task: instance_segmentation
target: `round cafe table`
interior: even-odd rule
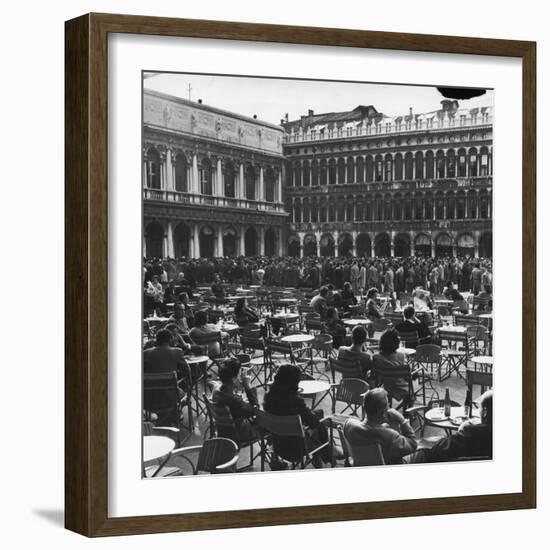
[[[185,356],[186,362],[190,365],[199,365],[206,362],[206,364],[209,360],[209,357],[205,355],[200,355],[202,356]]]
[[[493,356],[475,356],[470,359],[474,364],[478,365],[493,366]]]
[[[398,353],[400,353],[408,357],[415,354],[416,352],[416,350],[412,348],[400,347],[395,351]]]
[[[469,420],[465,415],[464,406],[458,406],[456,407],[451,407],[451,414],[449,418],[444,415],[444,408],[440,407],[430,409],[425,412],[425,419],[429,425],[443,429],[447,431],[456,431],[464,421]],[[479,410],[474,408],[472,411],[472,416],[471,421],[476,422],[480,421],[479,414],[480,416]]]
[[[343,322],[344,324],[349,326],[364,325],[369,325],[373,323],[370,319],[352,318],[350,319],[344,319]]]
[[[321,380],[303,380],[299,382],[299,392],[303,397],[307,397],[312,398],[312,404],[311,408],[314,409],[318,405],[319,405],[324,398],[330,391],[331,387],[331,383]],[[322,393],[322,395],[317,401],[317,396]]]
[[[453,332],[457,333],[462,334],[466,333],[467,329],[467,327],[466,326],[458,325],[443,325],[445,326],[441,326],[439,330],[446,332]]]
[[[280,312],[282,313],[277,313],[272,316],[274,318],[279,319],[283,319],[288,321],[297,319],[300,316],[296,313],[286,313]]]
[[[282,341],[293,344],[301,344],[308,343],[314,340],[316,338],[312,335],[308,334],[292,334],[282,337]]]
[[[491,312],[492,313],[481,314],[477,317],[484,319],[493,319],[493,313]]]
[[[229,334],[233,334],[239,331],[239,325],[230,323],[223,323],[219,325],[217,325],[217,328],[221,331],[227,332]]]
[[[171,438],[164,436],[143,436],[143,461],[144,465],[149,462],[156,460],[162,459],[157,469],[152,473],[151,477],[155,477],[164,466],[170,457],[170,455],[175,446],[175,442]]]

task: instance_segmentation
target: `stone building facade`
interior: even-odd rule
[[[378,112],[373,106],[359,106],[352,111],[315,115],[312,110],[296,121],[281,120],[285,133],[284,141],[286,204],[290,217],[287,238],[287,252],[293,256],[314,255],[405,256],[414,255],[437,256],[449,254],[492,257],[492,107],[462,109],[456,101],[442,100],[440,110],[416,115],[411,109],[407,115],[390,117]]]
[[[287,215],[283,201],[283,160],[282,151],[283,129],[278,126],[195,102],[157,92],[145,90],[143,100],[143,255],[149,257],[197,257],[251,255],[281,255],[285,253]]]

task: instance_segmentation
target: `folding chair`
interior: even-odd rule
[[[397,330],[401,345],[406,348],[411,348],[416,349],[419,344],[419,337],[418,333],[415,329],[414,331],[408,331],[406,332],[398,331]]]
[[[263,338],[242,336],[241,339],[241,345],[243,353],[251,352],[252,354],[248,363],[249,373],[252,382],[256,381],[263,386],[265,386],[267,379],[268,358],[267,355],[265,342]]]
[[[192,406],[191,400],[188,395],[181,395],[181,392],[176,371],[167,373],[144,373],[143,378],[143,407],[146,411],[154,413],[158,416],[158,422],[162,425],[171,426],[178,429],[178,443],[180,443],[179,436],[179,430],[182,425],[181,421],[184,408],[187,407],[188,413],[188,425],[184,426],[191,434],[194,428]],[[190,381],[186,379],[185,383],[189,389]]]
[[[469,356],[483,355],[488,353],[489,339],[488,331],[485,326],[478,325],[476,326],[471,326],[467,327],[466,332],[468,343]]]
[[[484,365],[474,364],[473,366],[469,366],[466,371],[466,382],[467,388],[471,391],[473,397],[473,385],[480,386],[481,396],[487,388],[491,388],[493,385],[493,370],[491,365]]]
[[[215,437],[220,437],[227,438],[235,442],[240,449],[249,448],[249,463],[242,467],[237,469],[238,472],[249,470],[253,467],[255,459],[261,455],[260,437],[259,433],[250,438],[243,439],[231,414],[229,407],[217,404],[215,399],[210,399],[205,395],[203,395],[209,417],[209,426],[210,438]],[[254,455],[254,446],[257,442],[259,446],[259,451]]]
[[[269,456],[268,445],[271,445],[271,455],[274,455],[290,463],[292,469],[300,468],[305,469],[308,465],[312,464],[318,453],[330,445],[329,441],[320,444],[312,449],[308,449],[309,446],[301,419],[300,415],[284,416],[279,416],[268,413],[264,411],[258,411],[257,416],[257,424],[263,430],[261,470],[264,471],[265,467],[265,459]],[[288,445],[282,446],[281,441],[277,438],[292,438],[294,445]],[[272,438],[266,438],[264,434],[269,434]]]
[[[463,333],[452,331],[445,331],[444,328],[439,330],[439,338],[442,346],[445,341],[447,346],[441,350],[442,362],[446,370],[439,380],[442,381],[448,378],[454,371],[459,377],[464,378],[463,374],[459,371],[461,366],[467,367],[467,361],[470,355],[469,347],[470,339],[465,331]]]
[[[424,373],[424,369],[422,365],[414,365],[414,369],[409,365],[403,365],[398,367],[393,365],[387,365],[383,362],[377,361],[375,356],[373,363],[373,371],[374,385],[378,387],[384,387],[388,394],[388,399],[391,406],[393,400],[402,401],[395,407],[405,409],[415,404],[417,395],[422,394],[422,403],[426,402],[425,386],[426,380]],[[404,391],[398,388],[396,384],[404,380],[407,387]],[[413,378],[417,378],[419,386],[415,391]]]
[[[299,359],[296,355],[297,350],[289,343],[271,339],[266,339],[266,347],[269,369],[269,379],[273,378],[275,372],[280,364],[287,362],[299,368],[302,373],[313,375],[311,359]],[[308,367],[310,372],[308,373]]]
[[[340,439],[341,440],[345,458],[345,465],[354,467],[365,466],[386,465],[380,444],[376,443],[365,445],[351,445],[344,432],[344,426],[339,426],[338,428]]]
[[[191,470],[192,475],[197,475],[201,472],[205,473],[214,474],[233,472],[236,470],[236,466],[239,456],[239,449],[236,443],[230,439],[222,438],[214,438],[204,441],[202,445],[178,448],[172,451],[170,457],[167,462],[158,472],[154,472],[155,477],[166,477],[186,475],[187,471]],[[198,452],[198,457],[195,463],[186,455]],[[151,477],[153,474],[152,468],[146,468],[146,477]]]

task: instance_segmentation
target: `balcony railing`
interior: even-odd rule
[[[196,206],[206,206],[220,208],[229,208],[253,210],[258,211],[284,213],[284,205],[281,203],[226,197],[187,193],[178,191],[143,188],[143,200],[166,202]]]
[[[289,224],[290,230],[295,232],[324,231],[329,225],[330,231],[347,232],[368,230],[377,231],[412,231],[459,230],[482,230],[491,226],[492,222],[491,218],[470,218],[468,219],[455,219],[417,220],[413,219],[405,220],[360,220],[352,222],[293,222]]]
[[[484,188],[492,186],[492,176],[480,176],[478,177],[470,177],[410,180],[389,181],[350,183],[342,183],[319,186],[308,186],[288,187],[285,189],[293,195],[320,194],[329,194],[338,193],[339,191],[347,193],[371,191],[406,190],[406,191],[423,190],[457,189],[462,188]]]
[[[393,134],[403,134],[416,133],[420,131],[430,131],[454,129],[461,129],[477,127],[492,127],[492,116],[479,116],[475,119],[469,118],[462,120],[455,118],[436,119],[431,122],[420,120],[415,122],[390,123],[351,126],[346,128],[325,129],[324,131],[314,130],[302,131],[283,135],[283,143],[288,144],[305,142],[322,141],[350,138],[365,136],[379,136]]]

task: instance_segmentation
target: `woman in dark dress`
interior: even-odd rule
[[[328,441],[328,435],[326,427],[320,421],[320,417],[313,411],[307,407],[303,399],[299,394],[299,385],[301,374],[298,368],[290,364],[284,364],[279,367],[273,383],[264,398],[264,410],[272,415],[284,416],[300,415],[303,425],[307,428],[306,435],[306,450],[311,450]],[[294,462],[301,458],[299,443],[299,438],[292,436],[273,436],[273,442],[275,453],[283,459]],[[327,446],[317,454],[321,461],[327,463],[331,462],[330,448]],[[319,460],[314,460],[314,467],[322,467]]]

